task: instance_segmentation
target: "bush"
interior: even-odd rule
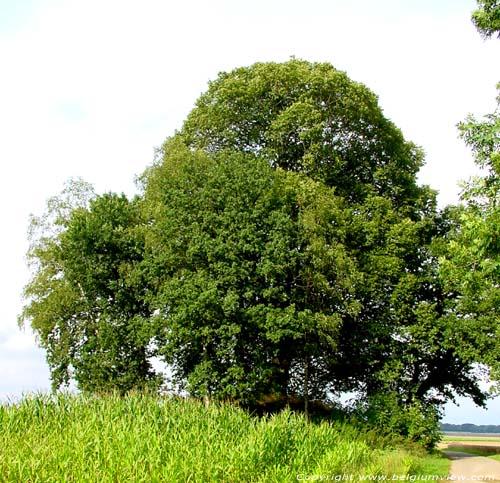
[[[356,412],[362,422],[371,426],[379,433],[421,444],[427,449],[432,449],[442,438],[439,422],[440,416],[439,410],[433,405],[426,405],[418,401],[414,401],[410,404],[404,404],[393,394],[378,394],[369,398],[365,404],[358,407]]]

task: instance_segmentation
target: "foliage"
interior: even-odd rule
[[[253,154],[266,160],[272,166],[291,171],[299,171],[314,179],[336,188],[336,194],[351,202],[358,202],[373,194],[387,197],[398,207],[406,205],[418,210],[421,204],[417,201],[420,192],[415,182],[415,176],[423,161],[422,151],[411,143],[405,141],[399,129],[383,115],[376,96],[363,84],[354,82],[344,73],[325,63],[314,63],[294,59],[283,63],[261,63],[220,74],[199,99],[184,124],[181,135],[185,143],[192,147],[205,149],[208,153],[221,152],[228,149]]]
[[[500,38],[500,4],[498,0],[477,0],[478,8],[472,14],[472,20],[477,29],[484,38],[489,38],[496,33]]]
[[[476,165],[482,169],[484,175],[473,178],[463,186],[462,199],[464,205],[450,211],[452,222],[449,230],[440,246],[439,275],[448,301],[444,315],[458,337],[450,338],[469,366],[476,372],[477,379],[498,381],[500,364],[498,339],[500,327],[498,321],[500,266],[498,237],[500,222],[500,213],[498,207],[500,163],[500,120],[498,107],[499,97],[496,111],[479,120],[470,115],[459,126],[460,135],[474,155]],[[484,37],[489,37],[500,30],[500,6],[496,0],[478,0],[478,9],[472,15],[473,22]],[[471,394],[477,404],[484,405],[487,395],[477,387]]]
[[[92,482],[132,481],[137,482],[165,481],[174,482],[198,481],[223,483],[244,482],[287,482],[316,475],[353,475],[353,481],[357,481],[359,475],[413,477],[412,472],[426,473],[427,460],[420,453],[401,449],[395,450],[379,445],[377,439],[367,443],[363,432],[348,424],[328,423],[310,424],[301,416],[286,411],[269,418],[253,418],[233,405],[213,404],[207,409],[199,402],[177,398],[167,399],[136,393],[121,397],[112,394],[102,398],[61,395],[55,397],[39,396],[16,404],[0,406],[0,432],[1,442],[0,475],[3,482],[61,482],[65,481]]]
[[[447,432],[458,432],[481,433],[500,433],[500,425],[479,425],[468,423],[462,424],[458,424],[442,423],[441,426],[442,431]]]
[[[439,481],[435,476],[441,476],[441,480],[444,481],[449,477],[451,463],[450,459],[445,456],[440,452],[435,451],[423,456],[417,460],[416,465],[413,470],[415,475],[415,479],[410,481],[420,482],[418,481]],[[434,478],[431,476],[435,475]]]
[[[32,217],[30,238],[31,244],[28,256],[35,271],[32,279],[25,289],[25,296],[28,301],[20,318],[21,323],[29,322],[46,350],[54,388],[69,383],[70,378],[75,378],[81,390],[93,392],[119,389],[123,391],[153,383],[154,379],[149,360],[150,352],[148,348],[150,338],[144,321],[151,315],[144,299],[144,286],[135,268],[142,257],[143,241],[138,230],[139,216],[136,202],[127,200],[123,195],[107,194],[96,197],[84,183],[76,182],[68,186],[60,197],[49,200],[46,214],[41,217]]]
[[[453,300],[453,310],[456,315],[456,326],[468,334],[466,341],[471,358],[484,365],[484,371],[495,378],[499,375],[498,343],[500,332],[498,307],[500,300],[500,247],[498,239],[500,223],[500,213],[498,202],[500,184],[499,179],[499,142],[500,124],[498,110],[481,120],[477,120],[471,116],[459,125],[461,135],[474,154],[476,163],[484,170],[485,174],[472,179],[465,185],[462,197],[466,204],[458,213],[459,225],[448,237],[448,244],[441,260],[441,272],[449,291],[458,294]]]
[[[457,332],[447,315],[447,294],[439,279],[437,241],[447,233],[453,221],[436,211],[435,194],[429,188],[416,186],[415,174],[423,159],[419,149],[405,141],[399,130],[383,116],[372,93],[329,65],[294,60],[281,64],[258,64],[219,75],[197,102],[180,132],[163,145],[162,158],[144,176],[145,200],[154,234],[150,240],[153,271],[160,282],[155,307],[159,315],[159,349],[193,393],[245,399],[271,394],[319,398],[356,389],[367,396],[384,390],[399,394],[401,405],[415,400],[438,405],[453,397],[453,391],[482,399],[472,367],[474,362],[466,343],[455,344],[459,336],[467,335],[467,328]]]
[[[201,152],[193,152],[176,141],[170,145],[161,165],[149,174],[145,203],[155,221],[148,238],[150,249],[148,262],[159,285],[155,305],[160,332],[157,341],[161,353],[173,367],[179,381],[186,380],[192,394],[210,394],[220,398],[252,399],[274,392],[286,394],[294,366],[307,356],[320,358],[335,350],[341,312],[354,314],[359,308],[350,295],[357,276],[356,267],[343,243],[346,229],[343,201],[334,195],[332,190],[300,174],[273,170],[266,162],[250,155],[226,154],[218,160]],[[326,389],[319,385],[321,397]]]
[[[47,350],[55,389],[73,377],[82,390],[91,393],[159,385],[149,359],[155,354],[171,367],[176,386],[197,397],[236,401],[252,407],[264,400],[301,401],[307,414],[310,400],[324,401],[346,391],[356,391],[366,404],[386,392],[398,411],[390,425],[412,438],[434,437],[434,416],[441,405],[457,393],[485,402],[474,371],[476,362],[494,366],[493,312],[480,319],[461,314],[468,298],[455,299],[462,289],[454,284],[455,272],[439,262],[456,236],[459,210],[437,211],[434,191],[417,183],[416,176],[424,155],[384,116],[372,91],[330,66],[293,59],[282,64],[262,63],[221,74],[200,98],[180,131],[165,141],[154,164],[141,176],[141,195],[131,200],[117,194],[94,195],[81,183],[50,202],[46,216],[33,219],[30,253],[35,275],[25,289],[26,305],[19,321],[31,323]],[[495,270],[496,264],[487,262],[482,269]]]
[[[374,427],[379,434],[387,434],[393,438],[402,437],[410,441],[422,444],[426,449],[432,449],[442,438],[439,423],[441,415],[437,406],[417,400],[402,405],[396,393],[379,393],[373,395],[358,408],[356,413],[363,423],[370,427]]]

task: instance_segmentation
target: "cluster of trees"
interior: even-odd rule
[[[447,432],[455,432],[478,433],[488,433],[492,434],[496,433],[500,433],[500,425],[477,425],[469,423],[463,424],[450,424],[446,423],[441,425],[442,431]]]
[[[158,388],[164,383],[150,362],[155,356],[170,366],[173,386],[198,397],[228,399],[251,405],[266,399],[303,401],[306,412],[311,399],[328,400],[346,392],[354,392],[362,404],[414,412],[436,419],[442,404],[457,394],[472,397],[477,404],[484,404],[487,396],[478,383],[478,371],[498,376],[499,244],[500,214],[497,207],[499,122],[497,113],[480,122],[469,118],[461,127],[461,134],[489,175],[470,183],[465,192],[466,206],[437,210],[435,192],[415,181],[424,156],[381,111],[375,94],[328,64],[293,60],[283,63],[260,63],[219,75],[200,98],[179,132],[165,141],[156,160],[139,179],[140,194],[132,199],[113,193],[98,195],[82,181],[72,181],[61,195],[49,201],[45,215],[31,218],[29,259],[34,273],[25,290],[26,302],[19,321],[31,324],[46,351],[55,390],[72,379],[86,392]]]

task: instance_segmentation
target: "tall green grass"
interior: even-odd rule
[[[17,404],[0,406],[0,482],[93,482],[209,482],[235,483],[310,481],[327,475],[332,482],[344,475],[357,482],[360,475],[404,475],[416,470],[421,460],[412,452],[383,448],[372,435],[368,437],[351,425],[330,423],[312,424],[299,415],[286,411],[271,417],[258,419],[233,406],[225,404],[212,404],[208,408],[196,401],[136,394],[125,397],[109,396],[97,398],[63,395],[55,397],[41,396],[26,399]]]

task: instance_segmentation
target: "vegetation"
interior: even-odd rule
[[[442,442],[445,446],[447,450],[462,452],[477,456],[489,457],[490,459],[500,460],[500,437],[494,437],[486,435],[481,437],[479,434],[473,436],[451,435],[447,434],[443,438]]]
[[[271,417],[255,419],[233,405],[213,403],[208,409],[198,401],[178,398],[160,398],[143,393],[121,397],[117,395],[87,398],[79,396],[36,397],[24,400],[16,405],[0,406],[1,447],[0,476],[3,482],[117,482],[228,482],[287,482],[310,478],[315,475],[352,476],[352,481],[358,481],[358,477],[426,474],[428,467],[438,461],[411,449],[395,451],[388,442],[346,423],[309,424],[302,416],[286,411]],[[446,467],[435,468],[443,475],[447,474]]]
[[[329,65],[294,60],[281,64],[259,64],[221,75],[200,99],[180,132],[166,141],[155,164],[143,174],[141,195],[133,200],[113,193],[97,196],[83,183],[74,183],[61,197],[50,200],[46,215],[32,220],[30,258],[36,270],[25,292],[27,302],[20,320],[31,324],[47,351],[55,389],[74,378],[85,393],[158,387],[161,382],[150,366],[151,355],[161,358],[172,369],[174,387],[207,399],[232,400],[253,407],[270,398],[288,405],[290,398],[301,399],[307,416],[310,400],[325,401],[348,390],[359,393],[358,406],[370,417],[375,407],[380,425],[430,445],[438,439],[439,407],[455,393],[472,396],[479,405],[486,399],[476,380],[475,366],[479,361],[494,366],[498,353],[477,319],[463,319],[453,303],[453,290],[440,279],[438,257],[443,251],[443,242],[454,226],[454,211],[437,212],[433,190],[416,185],[416,174],[423,156],[382,113],[372,92]]]
[[[191,393],[214,397],[230,397],[257,400],[272,393],[285,400],[290,395],[308,399],[357,390],[366,401],[378,400],[380,394],[390,394],[392,409],[412,407],[435,421],[435,407],[451,396],[452,390],[483,400],[472,371],[472,359],[455,349],[462,335],[444,315],[448,297],[437,278],[437,260],[433,243],[448,227],[447,215],[436,212],[434,192],[416,184],[416,173],[422,162],[422,151],[404,139],[400,131],[383,115],[372,92],[329,65],[293,60],[283,64],[259,64],[220,75],[202,95],[179,133],[164,144],[160,161],[144,177],[146,204],[152,211],[155,256],[153,262],[159,283],[155,309],[160,313],[167,340],[163,354],[179,382],[186,381]]]
[[[473,178],[464,184],[462,199],[465,205],[456,211],[456,225],[447,238],[447,244],[440,261],[441,278],[448,291],[455,296],[451,299],[450,310],[456,314],[456,324],[458,328],[467,325],[475,336],[465,339],[466,350],[470,356],[482,364],[478,368],[479,374],[495,381],[499,381],[500,371],[499,359],[493,354],[498,354],[500,329],[499,318],[500,284],[500,241],[499,237],[500,213],[498,202],[500,190],[500,97],[498,95],[496,109],[490,114],[479,120],[470,115],[458,126],[461,136],[474,155],[476,165],[481,168],[483,174]],[[472,16],[479,31],[486,36],[490,36],[499,30],[500,8],[496,0],[478,0],[479,9]],[[490,392],[494,393],[497,387],[493,386]]]
[[[437,210],[434,190],[417,184],[416,176],[424,156],[381,111],[374,93],[330,65],[293,59],[284,63],[261,63],[220,74],[199,99],[180,130],[164,142],[156,160],[140,178],[140,195],[132,199],[113,193],[97,195],[84,182],[73,182],[61,196],[50,199],[45,215],[32,218],[28,258],[33,266],[32,278],[25,288],[25,306],[19,320],[32,326],[46,351],[55,390],[75,380],[86,396],[110,391],[155,390],[166,383],[151,367],[152,356],[168,364],[172,374],[168,388],[209,400],[229,400],[255,410],[272,400],[275,410],[299,401],[308,419],[312,402],[331,405],[342,392],[356,393],[355,413],[361,421],[431,446],[440,438],[438,422],[443,404],[459,394],[483,406],[489,394],[480,387],[478,373],[497,380],[500,376],[498,308],[500,304],[499,255],[499,119],[497,111],[481,122],[469,117],[460,127],[462,136],[488,174],[467,184],[464,193],[465,206]],[[485,14],[495,32],[496,2],[480,1],[474,18],[483,29]]]
[[[413,475],[409,475],[407,480],[416,482],[421,481],[445,481],[449,478],[449,474],[451,463],[449,459],[439,452],[431,452],[421,456],[418,461]]]
[[[456,424],[442,423],[441,426],[442,431],[449,432],[459,432],[482,433],[500,433],[500,425],[477,425],[468,423],[466,424]]]
[[[478,456],[483,456],[485,457],[490,456],[494,456],[498,454],[500,450],[500,448],[493,446],[484,445],[484,446],[478,445],[474,445],[460,443],[448,443],[447,450],[463,452],[473,455]]]
[[[499,282],[500,278],[500,247],[498,238],[500,215],[498,205],[500,164],[498,159],[500,124],[499,112],[497,111],[480,121],[470,117],[460,125],[460,131],[467,145],[472,149],[477,165],[483,169],[485,175],[474,178],[465,185],[463,195],[466,205],[459,213],[460,226],[449,238],[448,253],[441,262],[443,276],[451,290],[458,295],[454,301],[454,309],[459,315],[459,323],[472,324],[481,328],[481,335],[475,339],[474,348],[468,348],[470,355],[475,351],[481,355],[482,361],[493,374],[495,381],[499,372],[498,359],[492,355],[499,350],[499,337],[498,311],[500,296]]]
[[[479,435],[470,436],[458,435],[454,435],[444,434],[442,440],[444,442],[487,442],[498,443],[500,446],[500,437],[494,436],[488,436],[484,435],[484,436]]]
[[[30,321],[47,353],[54,389],[69,383],[71,376],[77,381],[80,389],[87,392],[97,392],[111,388],[125,392],[133,388],[153,387],[156,380],[149,361],[152,352],[148,346],[152,335],[146,331],[152,313],[144,297],[148,286],[133,273],[136,263],[143,258],[144,241],[137,229],[141,221],[137,200],[129,201],[124,195],[108,194],[96,196],[91,186],[76,179],[68,184],[61,196],[52,198],[48,201],[46,214],[31,219],[30,234],[31,247],[27,257],[36,273],[24,294],[31,299],[22,316]]]
[[[489,38],[495,34],[500,35],[500,4],[498,0],[477,0],[478,9],[473,12],[472,17],[473,23],[484,38]]]

